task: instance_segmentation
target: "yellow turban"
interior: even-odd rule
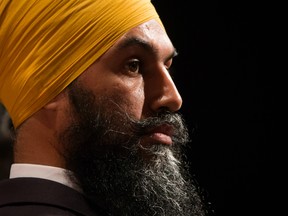
[[[13,122],[15,128],[55,97],[104,53],[128,30],[151,19],[155,19],[161,24],[160,20],[156,11],[150,0],[0,0],[0,102],[4,104]]]

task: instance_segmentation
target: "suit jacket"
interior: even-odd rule
[[[69,187],[53,181],[35,178],[16,178],[14,179],[9,179],[0,181],[0,216],[101,216],[105,214],[97,213],[92,210],[82,194],[75,190]]]

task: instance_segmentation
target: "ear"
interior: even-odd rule
[[[65,90],[63,91],[55,97],[42,108],[44,109],[53,111],[57,111],[55,110],[59,109],[63,108],[63,105],[67,104],[68,100],[67,90],[66,92]]]

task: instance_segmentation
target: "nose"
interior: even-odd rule
[[[166,68],[161,69],[161,73],[156,73],[158,74],[151,79],[151,80],[153,84],[149,87],[150,97],[150,107],[154,112],[159,110],[165,108],[172,112],[176,112],[177,111],[181,108],[182,104],[182,98],[179,92],[178,91],[176,86],[169,72]]]

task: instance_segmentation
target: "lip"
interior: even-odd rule
[[[151,139],[150,141],[154,143],[156,143],[168,145],[172,145],[173,143],[172,138],[174,130],[172,126],[167,124],[164,124],[157,126],[150,130],[146,137],[149,139]]]

